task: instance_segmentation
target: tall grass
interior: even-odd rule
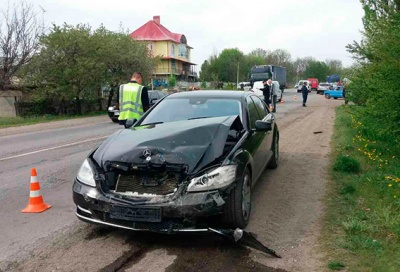
[[[332,182],[329,187],[326,200],[327,210],[324,222],[324,239],[330,259],[328,266],[331,270],[343,268],[337,266],[333,268],[332,263],[338,262],[345,265],[349,271],[400,271],[400,161],[398,157],[400,145],[396,136],[381,132],[380,123],[365,115],[357,115],[360,110],[359,106],[344,106],[337,108],[333,141],[334,151],[332,155]]]

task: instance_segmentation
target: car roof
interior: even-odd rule
[[[251,95],[252,93],[253,92],[245,91],[231,91],[211,90],[202,90],[198,91],[192,91],[180,92],[174,93],[168,96],[168,99],[173,98],[190,98],[194,97],[223,98],[234,98],[239,99],[243,97],[244,96]]]

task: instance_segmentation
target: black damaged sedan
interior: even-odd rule
[[[251,192],[266,167],[275,169],[278,165],[279,147],[279,133],[274,116],[259,97],[250,92],[234,91],[193,91],[173,94],[164,98],[131,127],[120,130],[112,135],[90,154],[81,166],[73,185],[73,199],[77,207],[76,212],[77,217],[86,222],[134,230],[143,230],[160,232],[201,231],[210,224],[220,224],[232,228],[244,228],[249,221],[251,209]]]

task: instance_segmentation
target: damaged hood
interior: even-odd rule
[[[92,157],[105,170],[107,163],[125,163],[133,165],[145,164],[154,165],[172,164],[185,166],[187,174],[195,173],[216,159],[222,156],[227,138],[232,125],[236,122],[241,123],[238,116],[218,117],[179,121],[147,126],[134,127],[130,129],[124,129],[111,136],[105,141],[101,145],[94,153]]]

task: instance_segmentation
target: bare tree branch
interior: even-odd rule
[[[6,10],[0,10],[0,89],[11,88],[11,78],[16,75],[18,71],[22,66],[30,61],[32,57],[39,49],[39,41],[41,36],[44,32],[44,21],[39,19],[40,12],[35,12],[33,5],[22,2],[15,4],[11,7],[9,1]],[[42,9],[42,17],[44,11]]]

